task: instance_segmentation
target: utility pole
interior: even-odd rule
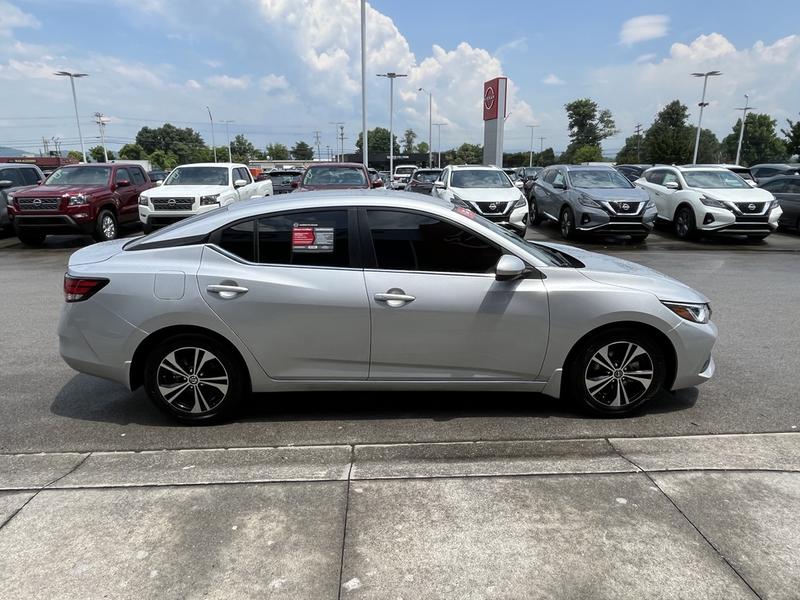
[[[317,150],[317,155],[316,153],[317,160],[321,160],[322,158],[321,154],[320,145],[321,142],[320,137],[321,131],[316,130],[315,132],[314,130],[315,143]]]
[[[702,119],[704,107],[708,105],[705,100],[708,78],[712,76],[718,76],[722,74],[720,71],[711,71],[704,73],[692,73],[691,75],[695,77],[704,77],[704,83],[701,101],[698,105],[700,108],[696,137],[693,159],[693,164],[697,164],[697,158],[698,154]]]
[[[216,146],[215,142],[214,127],[212,114],[209,106],[206,106],[210,120],[211,124],[212,141],[213,151],[213,155],[214,163],[218,162],[217,161]]]
[[[231,141],[229,131],[229,124],[235,122],[232,120],[226,120],[222,122],[225,124],[227,141],[228,145],[229,155],[229,162],[233,162],[232,157],[232,152]]]
[[[540,141],[540,155],[543,151],[543,141],[548,138],[542,136],[538,138]]]
[[[360,6],[361,12],[361,64],[362,104],[362,158],[364,167],[368,169],[368,132],[367,125],[366,80],[366,13],[365,0],[361,0]]]
[[[640,153],[640,146],[642,127],[641,123],[637,123],[635,128],[635,132],[637,137],[637,162],[639,163],[641,162]]]
[[[421,87],[417,90],[426,93],[429,95],[429,133],[428,144],[429,148],[428,157],[428,167],[432,169],[432,103],[432,92],[431,92]]]
[[[339,127],[344,125],[344,122],[328,122],[335,126],[335,134],[334,136],[335,142],[333,146],[334,150],[334,161],[339,162],[338,154],[339,140]]]
[[[341,145],[340,162],[344,162],[344,140],[346,139],[344,133],[344,125],[340,125],[339,129],[340,129],[339,137],[340,139]]]
[[[44,150],[44,154],[45,156],[49,156],[49,151],[48,140],[43,136],[42,138]]]
[[[97,111],[94,115],[99,128],[101,140],[101,144],[103,148],[104,154],[104,160],[107,164],[108,160],[108,155],[104,136],[104,132],[106,124],[106,121],[103,114]]]
[[[737,149],[735,164],[739,165],[741,150],[742,149],[743,137],[745,126],[746,117],[748,110],[754,110],[754,107],[749,106],[749,95],[745,93],[744,97],[746,98],[745,106],[736,108],[735,110],[742,110],[743,112],[740,128],[740,132]]]
[[[533,153],[534,128],[538,127],[538,125],[527,125],[526,127],[530,128],[531,137],[530,139],[529,162],[529,167],[532,167]]]
[[[441,168],[441,127],[446,125],[446,123],[434,123],[433,125],[437,126],[438,134],[437,133],[438,138],[437,143],[438,156],[437,163],[437,168]]]
[[[394,176],[393,161],[394,163],[393,138],[393,98],[394,80],[399,77],[407,77],[407,74],[400,74],[393,72],[388,72],[384,74],[379,74],[376,76],[388,78],[390,82],[390,117],[389,122],[390,126],[389,130],[390,136],[389,135],[390,165],[390,173],[392,177]]]

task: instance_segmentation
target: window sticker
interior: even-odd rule
[[[292,230],[292,251],[298,253],[332,253],[334,250],[334,228],[316,224],[294,223]]]
[[[475,216],[475,213],[471,210],[467,208],[459,206],[455,207],[455,211],[462,215],[466,217],[474,220]]]

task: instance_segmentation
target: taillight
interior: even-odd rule
[[[65,275],[64,280],[64,293],[66,302],[77,302],[85,300],[89,298],[110,282],[105,278],[81,278]]]

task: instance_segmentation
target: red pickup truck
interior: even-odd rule
[[[140,193],[154,186],[147,174],[139,165],[120,163],[101,163],[65,166],[56,170],[40,185],[21,191],[9,194],[9,216],[14,225],[15,233],[22,242],[29,245],[41,245],[48,234],[82,233],[92,235],[96,241],[105,241],[117,238],[120,225],[139,224],[138,199]]]

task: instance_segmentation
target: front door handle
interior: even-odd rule
[[[389,306],[395,308],[401,307],[408,303],[412,302],[416,299],[415,296],[405,294],[404,290],[393,288],[384,293],[376,293],[374,296],[375,301],[380,302],[384,302]]]
[[[219,294],[220,297],[224,299],[232,299],[244,293],[248,292],[248,288],[232,285],[207,285],[207,292]]]

